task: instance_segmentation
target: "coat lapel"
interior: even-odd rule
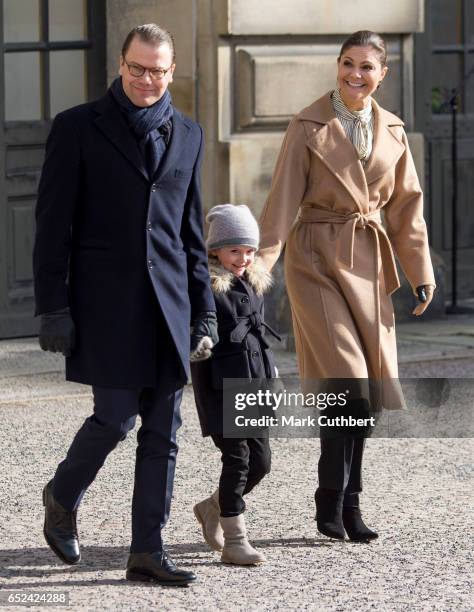
[[[373,100],[374,124],[374,138],[372,152],[364,168],[367,184],[370,184],[384,175],[398,160],[403,153],[405,148],[397,136],[393,127],[404,125],[403,121],[393,114],[383,109]]]
[[[307,145],[340,181],[351,196],[361,213],[366,207],[369,199],[367,184],[363,168],[359,160],[354,146],[347,137],[341,124],[335,115],[329,93],[328,93],[299,114],[299,119],[314,121],[323,125],[319,128],[314,128],[307,141]]]
[[[343,128],[336,116],[331,102],[330,92],[299,113],[299,118],[321,124],[319,128],[314,128],[307,141],[307,145],[322,161],[340,181],[351,196],[360,211],[364,212],[369,200],[368,186],[381,177],[395,164],[403,153],[405,148],[397,133],[396,126],[404,126],[403,121],[395,115],[385,110],[372,100],[374,116],[374,138],[371,156],[364,167],[359,160],[355,148],[346,136]]]
[[[185,143],[190,128],[186,124],[180,112],[173,108],[173,116],[172,120],[173,124],[171,139],[163,158],[154,176],[154,181],[158,180],[167,173],[176,161]]]
[[[144,161],[135,138],[128,127],[117,104],[114,102],[108,92],[98,103],[95,110],[100,115],[94,120],[98,128],[114,145],[127,159],[131,163],[139,170],[146,180],[148,180],[148,175]]]

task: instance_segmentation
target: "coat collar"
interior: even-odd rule
[[[364,167],[358,158],[355,148],[347,137],[341,124],[335,114],[330,96],[332,92],[328,92],[297,115],[296,119],[317,124],[310,129],[306,144],[322,161],[340,181],[352,197],[358,207],[362,213],[369,200],[368,185],[384,175],[387,170],[399,159],[405,148],[398,136],[399,132],[396,126],[404,126],[403,121],[395,115],[385,110],[372,100],[374,116],[374,139],[371,156]]]
[[[95,120],[95,124],[102,132],[127,159],[133,166],[137,168],[148,182],[149,178],[143,157],[140,151],[136,140],[130,130],[117,104],[108,92],[97,103],[94,109],[98,115]],[[170,143],[155,175],[152,179],[159,180],[171,167],[178,157],[190,130],[188,121],[174,106],[172,119],[173,127]]]
[[[272,275],[265,267],[259,257],[256,257],[254,263],[248,267],[244,274],[243,278],[253,289],[258,296],[262,296],[271,286],[273,282]],[[223,267],[217,258],[209,255],[209,272],[211,280],[211,288],[215,294],[224,294],[230,292],[237,277]]]

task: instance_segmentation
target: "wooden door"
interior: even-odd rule
[[[0,65],[0,338],[34,335],[37,331],[37,321],[33,318],[34,302],[32,275],[32,253],[34,234],[34,211],[46,140],[54,116],[64,109],[97,97],[105,91],[105,2],[101,0],[0,0],[0,33],[3,50],[3,60]]]
[[[424,34],[416,35],[415,58],[416,130],[424,133],[426,141],[427,166],[426,170],[427,214],[429,222],[431,244],[442,257],[447,266],[446,298],[451,297],[451,238],[452,182],[452,116],[449,102],[455,89],[458,93],[459,105],[457,122],[458,142],[457,146],[458,164],[458,217],[457,224],[458,246],[457,256],[458,298],[474,297],[474,0],[426,0],[425,7],[426,22]]]

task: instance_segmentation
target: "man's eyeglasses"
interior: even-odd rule
[[[132,63],[128,63],[125,59],[124,62],[127,66],[129,73],[134,77],[140,77],[144,75],[147,70],[151,78],[157,80],[161,80],[167,73],[171,68],[173,64],[167,69],[160,68],[152,69],[146,68],[138,64]]]

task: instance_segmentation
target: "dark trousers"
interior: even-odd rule
[[[318,465],[319,488],[344,491],[345,497],[353,494],[362,492],[362,464],[365,441],[365,437],[336,436],[332,437],[321,437],[321,453]]]
[[[69,511],[77,508],[86,490],[93,481],[108,455],[135,425],[137,415],[141,416],[141,426],[137,434],[137,443],[134,488],[132,506],[132,535],[131,552],[153,552],[162,550],[161,530],[167,522],[169,516],[177,452],[176,433],[181,424],[180,411],[182,389],[173,378],[161,376],[159,388],[144,388],[139,390],[93,387],[94,403],[94,412],[83,424],[77,433],[64,460],[60,463],[54,476],[52,492],[57,501]]]
[[[245,504],[243,497],[255,487],[271,469],[271,451],[268,438],[250,438],[246,439],[228,438],[218,435],[212,435],[213,443],[221,450],[222,470],[219,482],[219,503],[222,517],[227,517],[237,516],[245,511]]]
[[[320,431],[321,454],[318,465],[319,487],[344,492],[344,505],[352,505],[354,498],[349,497],[362,492],[362,464],[366,439],[372,434],[373,428],[370,424],[359,428],[341,427],[331,428],[326,432]],[[370,410],[370,403],[365,399],[356,399],[348,403],[347,407],[336,407],[327,409],[328,417],[349,416],[356,418],[365,418],[372,417],[377,421],[378,415]]]

